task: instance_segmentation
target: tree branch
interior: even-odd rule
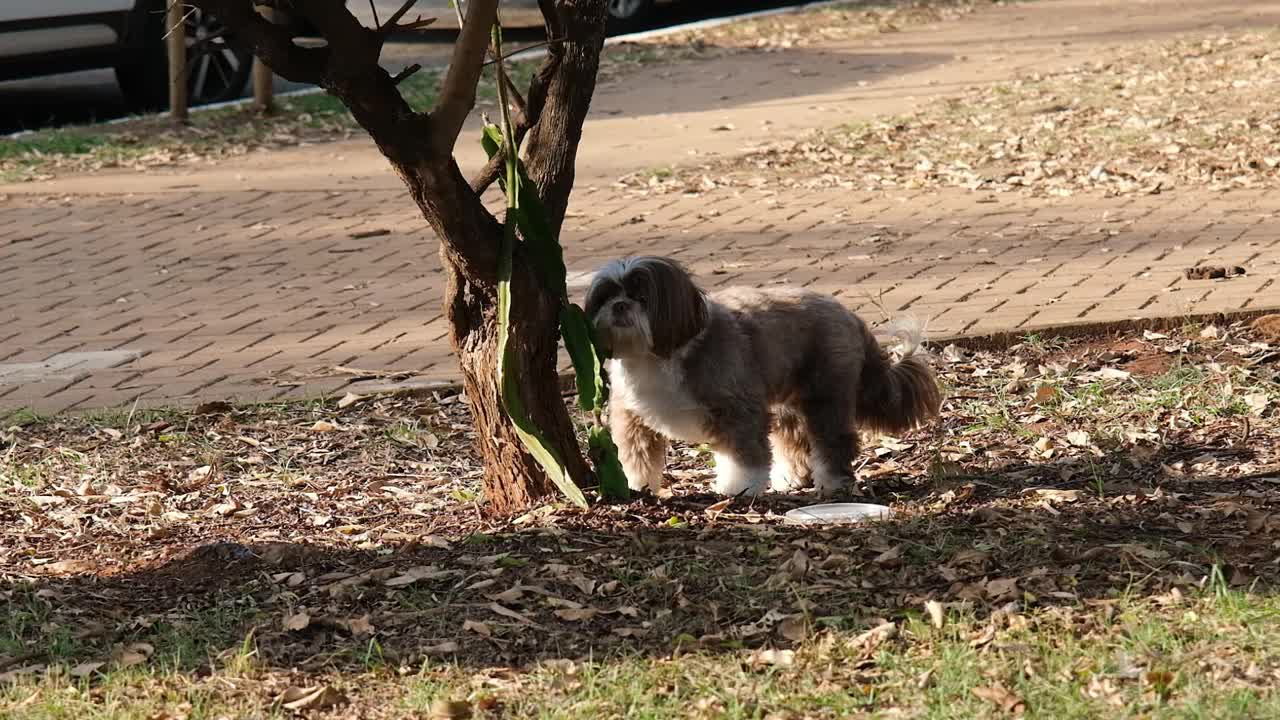
[[[286,78],[320,85],[342,101],[404,181],[420,210],[441,240],[441,252],[469,282],[484,287],[496,284],[497,244],[501,226],[463,177],[451,152],[461,127],[474,103],[477,82],[498,0],[473,0],[445,85],[449,92],[438,111],[442,120],[438,128],[434,115],[416,112],[403,98],[392,75],[378,64],[385,36],[379,31],[362,26],[342,0],[311,0],[293,2],[294,11],[308,20],[328,43],[323,49],[307,49],[294,45],[286,30],[262,19],[253,6],[279,0],[185,0],[217,16],[236,36]],[[479,35],[478,53],[474,52],[473,37]]]
[[[448,70],[442,84],[437,105],[431,114],[434,126],[433,145],[436,153],[451,155],[462,127],[475,104],[477,87],[489,43],[490,31],[495,20],[498,0],[470,0],[467,4],[465,21],[456,41]]]
[[[548,38],[559,38],[563,39],[564,35],[563,31],[563,27],[558,10],[555,5],[554,0],[538,0],[539,9],[543,17],[546,33]]]
[[[528,131],[539,123],[546,100],[548,86],[560,63],[560,54],[549,53],[538,71],[531,80],[527,100],[515,120],[516,139],[518,143],[523,141]],[[499,178],[505,166],[501,159],[502,153],[498,153],[488,164],[475,174],[470,182],[472,188],[478,194],[483,194],[487,188]]]
[[[263,18],[255,9],[252,0],[184,0],[191,5],[216,16],[228,27],[233,29],[238,42],[250,49],[279,75],[294,82],[314,84],[321,84],[330,58],[330,48],[305,48],[295,45],[286,29]]]
[[[518,115],[527,116],[527,104],[524,98],[518,90],[502,65],[500,63],[497,67],[497,71],[502,88],[506,91],[511,107],[515,110]]]
[[[417,0],[405,0],[401,7],[392,15],[382,27],[392,27],[416,4]]]
[[[576,155],[595,86],[607,14],[605,0],[538,0],[553,37],[564,37],[565,42],[551,46],[548,51],[559,57],[559,65],[549,79],[544,107],[539,110],[537,123],[532,126],[525,141],[525,162],[530,177],[536,184],[555,232],[559,232],[573,187]]]
[[[392,79],[396,86],[423,68],[419,63],[414,63],[405,67],[400,71],[395,74]]]

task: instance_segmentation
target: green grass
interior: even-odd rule
[[[408,667],[386,662],[376,641],[352,642],[348,671],[326,670],[300,678],[259,658],[251,635],[237,633],[247,616],[237,608],[194,616],[179,626],[161,622],[141,635],[157,647],[150,661],[137,667],[103,670],[83,679],[68,676],[75,642],[55,639],[56,671],[19,678],[0,689],[0,713],[32,720],[71,718],[141,719],[180,706],[193,718],[228,716],[273,717],[269,699],[286,684],[330,684],[373,717],[426,716],[446,701],[467,703],[479,717],[578,718],[836,718],[862,715],[943,719],[1002,717],[1015,707],[1029,718],[1267,718],[1280,713],[1273,677],[1280,667],[1280,599],[1228,589],[1212,582],[1198,596],[1157,602],[1130,598],[1101,604],[979,617],[962,608],[946,610],[945,624],[937,629],[922,612],[899,623],[895,636],[877,644],[858,639],[868,626],[822,633],[795,646],[790,662],[771,663],[750,651],[723,648],[550,661],[498,673],[431,661]],[[39,623],[22,605],[4,627],[8,635],[17,623]],[[208,662],[203,674],[192,670]]]

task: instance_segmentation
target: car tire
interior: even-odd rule
[[[200,10],[192,10],[186,18],[188,98],[189,105],[194,106],[233,100],[242,96],[251,76],[253,59],[252,53],[230,42],[224,27],[214,18]],[[115,72],[121,91],[131,108],[142,111],[161,110],[168,108],[168,73],[163,14],[151,13],[148,18],[145,45],[138,57],[116,66]]]
[[[608,22],[608,28],[611,33],[620,33],[631,32],[641,29],[651,20],[655,7],[655,0],[607,0]]]

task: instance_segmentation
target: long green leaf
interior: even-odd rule
[[[591,339],[588,322],[585,314],[581,308],[575,304],[565,304],[561,309],[559,317],[560,327],[565,346],[574,367],[578,393],[579,406],[583,411],[592,412],[602,410],[604,405],[605,393],[601,363]]]
[[[569,476],[563,462],[529,416],[523,404],[518,360],[508,345],[511,303],[511,282],[517,228],[527,251],[523,256],[531,263],[545,290],[560,302],[559,326],[565,345],[573,363],[578,385],[580,407],[598,416],[607,396],[607,385],[588,319],[580,307],[569,302],[563,251],[546,209],[519,158],[503,76],[501,26],[495,22],[491,38],[499,75],[498,86],[502,128],[487,123],[480,141],[490,159],[502,151],[507,172],[499,182],[507,197],[507,213],[499,259],[499,346],[498,371],[503,404],[523,444],[561,491],[574,503],[586,508],[587,499]],[[627,499],[629,491],[615,445],[607,428],[597,424],[589,430],[588,447],[604,497],[612,499]]]
[[[566,268],[563,258],[563,250],[551,226],[547,212],[536,190],[536,186],[529,178],[522,162],[517,161],[517,195],[515,204],[519,209],[516,215],[518,229],[530,251],[528,255],[546,289],[554,296],[567,302]],[[490,159],[501,151],[503,142],[501,131],[493,125],[486,125],[481,144]],[[507,178],[500,178],[500,186],[509,193]]]
[[[618,455],[618,450],[607,427],[602,425],[595,425],[589,429],[588,440],[589,453],[594,463],[602,494],[605,498],[626,501],[630,495],[630,489]]]
[[[517,215],[517,221],[520,232],[529,250],[530,259],[547,291],[567,302],[567,271],[563,257],[563,249],[553,231],[548,216],[534,185],[525,172],[523,166],[519,166],[518,173],[519,211]]]
[[[553,482],[570,501],[583,508],[589,507],[586,498],[568,473],[563,461],[531,418],[524,405],[521,389],[523,384],[519,371],[519,361],[509,343],[511,300],[511,285],[516,228],[520,214],[520,179],[518,153],[515,143],[504,83],[499,79],[498,86],[503,119],[501,135],[506,152],[506,178],[505,189],[508,201],[498,265],[498,375],[503,405],[526,449]],[[495,22],[492,32],[494,54],[501,74],[502,52],[501,26]],[[487,127],[482,142],[491,155],[500,146]]]

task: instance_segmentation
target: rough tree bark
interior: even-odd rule
[[[460,132],[475,102],[476,87],[485,60],[498,0],[465,0],[465,17],[436,106],[425,113],[408,106],[396,87],[399,80],[377,65],[382,46],[388,35],[416,24],[400,22],[415,2],[409,0],[379,28],[363,28],[340,0],[185,0],[221,18],[235,36],[284,78],[320,85],[343,102],[385,155],[440,240],[440,254],[447,278],[445,308],[477,431],[478,449],[485,465],[485,495],[495,513],[516,510],[554,489],[533,459],[525,452],[502,408],[497,377],[497,260],[503,225],[483,206],[480,195],[499,175],[493,163],[467,183],[452,154]],[[562,225],[574,179],[576,153],[593,93],[604,36],[605,0],[539,0],[553,44],[516,111],[518,136],[528,137],[524,159],[557,231]],[[570,476],[581,485],[590,475],[556,381],[558,299],[545,291],[517,245],[512,284],[511,342],[522,365],[526,407],[564,460]],[[253,6],[280,6],[306,18],[328,42],[327,47],[305,48],[293,44],[286,31],[263,20]]]

